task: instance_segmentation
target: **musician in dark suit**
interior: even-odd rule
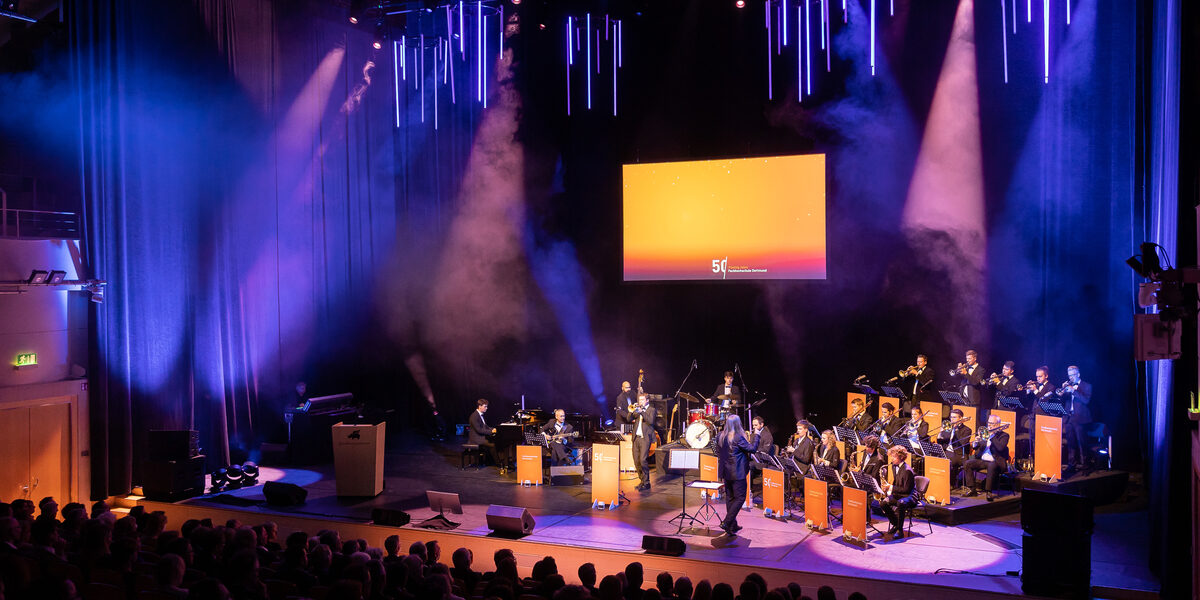
[[[887,455],[889,462],[880,478],[884,483],[885,498],[880,502],[880,509],[889,520],[891,525],[885,536],[885,540],[898,539],[904,536],[904,524],[908,512],[917,503],[913,496],[915,484],[915,475],[906,463],[908,452],[904,447],[896,445],[889,448]],[[890,473],[890,483],[886,483],[889,478],[886,474]]]
[[[723,481],[726,497],[726,515],[720,526],[727,534],[734,535],[742,528],[737,524],[737,515],[745,501],[747,492],[746,479],[749,472],[750,457],[755,451],[758,440],[753,436],[746,433],[741,423],[741,419],[735,414],[731,414],[727,418],[724,428],[717,439],[718,477]]]
[[[963,395],[964,403],[968,406],[980,406],[982,398],[982,388],[985,383],[984,369],[978,364],[978,353],[974,350],[967,350],[965,356],[966,363],[961,363],[956,369],[951,372],[951,376],[956,380],[956,391]]]
[[[641,491],[647,491],[651,488],[648,464],[649,450],[655,439],[658,416],[656,411],[650,404],[648,398],[644,393],[637,397],[637,403],[631,417],[634,428],[632,435],[632,450],[640,483],[637,489]]]
[[[924,415],[923,411],[919,405],[912,406],[911,418],[902,425],[905,436],[911,439],[915,437],[918,441],[927,441],[929,437],[929,428],[928,424],[924,419]]]
[[[1069,410],[1068,422],[1064,424],[1066,442],[1068,450],[1068,463],[1081,466],[1086,456],[1082,442],[1084,438],[1084,429],[1093,421],[1090,411],[1090,403],[1092,395],[1092,384],[1082,380],[1078,366],[1072,365],[1067,368],[1068,378],[1056,392],[1062,400],[1064,405]]]
[[[818,441],[814,439],[815,431],[810,422],[803,420],[798,420],[796,424],[796,433],[790,436],[784,451],[784,455],[792,457],[800,465],[806,467],[812,462],[814,451]]]
[[[496,429],[489,426],[484,416],[488,409],[489,400],[480,398],[477,402],[477,409],[469,416],[468,443],[477,445],[489,456],[493,463],[499,467],[502,475],[506,473],[506,463],[502,462],[496,446],[488,437],[496,434]]]
[[[888,438],[894,437],[899,430],[904,426],[905,421],[897,415],[894,404],[888,402],[882,402],[881,407],[880,417],[874,426],[879,432],[887,434]]]
[[[995,498],[992,492],[996,477],[1000,473],[1005,472],[1011,459],[1008,451],[1009,433],[999,429],[1001,422],[999,415],[989,415],[987,431],[992,431],[989,440],[985,431],[983,436],[977,435],[972,442],[972,447],[974,451],[972,458],[966,461],[964,465],[965,486],[970,490],[964,495],[968,497],[977,495],[975,470],[986,469],[986,478],[985,485],[986,499],[990,502]]]
[[[614,419],[614,425],[616,429],[620,429],[622,425],[632,423],[632,409],[637,403],[636,393],[632,391],[631,383],[628,381],[623,381],[621,385],[621,392],[616,399],[616,413]]]
[[[836,438],[833,431],[827,429],[822,434],[822,444],[816,449],[813,463],[837,470],[840,469],[840,463],[841,457],[840,452],[836,444]]]
[[[546,424],[541,431],[546,437],[551,454],[552,464],[556,466],[567,464],[574,464],[573,449],[569,435],[574,432],[573,426],[565,421],[565,411],[557,408],[554,412],[555,419]],[[553,436],[563,436],[556,439]]]
[[[1005,362],[998,377],[990,382],[996,387],[996,397],[1008,395],[1021,389],[1021,384],[1015,374],[1015,363],[1011,360]]]
[[[880,442],[877,436],[869,435],[863,439],[863,446],[860,451],[855,453],[855,458],[854,469],[862,472],[878,480],[880,470],[887,461],[886,457],[880,449]]]
[[[765,427],[765,420],[760,416],[755,416],[752,421],[752,428],[751,432],[757,439],[756,452],[774,456],[775,450],[772,434],[769,429]],[[752,479],[758,479],[763,468],[769,465],[756,461],[751,461],[750,466],[753,472]]]
[[[866,409],[865,402],[860,398],[854,398],[851,402],[851,415],[848,415],[845,427],[859,432],[868,430],[872,426],[872,421]]]
[[[915,368],[909,369],[905,372],[905,387],[909,394],[909,399],[902,408],[905,411],[911,410],[912,405],[919,406],[921,401],[939,402],[941,401],[934,388],[935,371],[928,363],[927,355],[919,354],[916,359]]]
[[[729,410],[735,410],[741,407],[742,403],[741,391],[733,384],[734,374],[730,371],[724,372],[724,382],[718,386],[708,401],[716,403]]]
[[[950,411],[950,428],[941,431],[936,442],[944,448],[951,465],[950,470],[950,480],[954,482],[957,471],[961,469],[968,456],[968,449],[971,441],[972,431],[963,421],[964,415],[960,409],[955,408]]]

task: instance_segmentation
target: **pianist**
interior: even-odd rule
[[[477,402],[477,410],[472,413],[469,420],[468,443],[478,445],[491,459],[493,463],[499,467],[501,476],[506,474],[506,461],[502,462],[498,454],[496,444],[489,438],[496,433],[496,429],[488,425],[485,418],[489,403],[487,399],[480,398]]]

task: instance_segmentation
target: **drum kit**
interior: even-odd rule
[[[697,449],[710,448],[715,441],[718,429],[723,426],[728,415],[733,413],[732,401],[729,396],[721,395],[716,397],[719,402],[710,402],[706,399],[697,397],[686,393],[679,394],[690,404],[695,403],[704,407],[688,410],[688,423],[684,435],[684,441],[690,448]]]

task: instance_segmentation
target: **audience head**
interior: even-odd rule
[[[695,584],[692,596],[693,600],[710,600],[711,598],[713,589],[711,584],[706,578]]]
[[[470,549],[461,546],[452,553],[452,563],[455,568],[461,570],[468,570],[471,568],[473,561],[473,555]]]
[[[817,593],[817,600],[836,600],[836,595],[832,587],[827,585],[825,585],[818,588]]]
[[[426,559],[426,564],[432,564],[440,562],[441,552],[440,545],[437,540],[432,540],[425,543]]]
[[[761,596],[760,589],[757,583],[747,578],[740,584],[738,596],[739,600],[761,600]]]
[[[40,500],[38,504],[39,512],[39,516],[50,518],[52,519],[57,518],[59,509],[58,504],[53,497],[48,496]]]
[[[591,588],[595,587],[597,576],[595,565],[589,562],[590,563],[581,564],[577,571],[577,575],[584,587]]]
[[[160,558],[156,566],[155,573],[156,582],[161,586],[172,587],[178,587],[182,584],[186,569],[183,559],[179,556],[174,554],[166,554]]]
[[[734,600],[734,592],[732,586],[724,581],[713,586],[711,598],[714,600]]]
[[[693,588],[691,580],[685,576],[675,580],[671,595],[680,600],[690,600],[693,593]]]
[[[658,574],[656,578],[656,587],[663,597],[667,597],[671,596],[674,584],[673,578],[669,572],[663,571]]]
[[[398,557],[400,541],[399,536],[394,534],[387,537],[384,542],[384,549],[388,557]]]
[[[427,560],[427,549],[425,544],[419,541],[415,541],[410,546],[408,552],[409,555],[414,555],[419,557],[423,563]]]
[[[614,575],[606,575],[600,582],[598,589],[599,600],[617,600],[621,597],[623,592],[620,580]]]
[[[644,580],[643,565],[639,562],[635,561],[628,564],[624,571],[627,583],[630,589],[640,589]]]

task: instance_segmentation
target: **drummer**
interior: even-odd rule
[[[711,404],[719,404],[722,415],[734,412],[742,406],[742,400],[740,390],[733,384],[734,374],[730,371],[724,371],[724,382],[717,387],[713,394],[707,401]]]

